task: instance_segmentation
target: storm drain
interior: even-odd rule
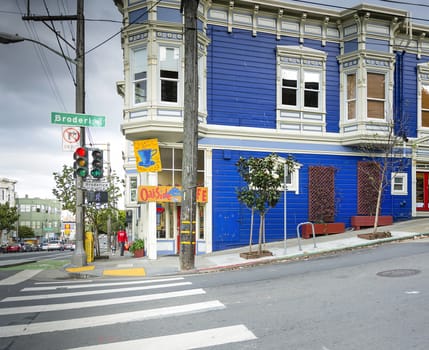
[[[395,270],[390,270],[379,272],[377,274],[378,276],[385,277],[405,277],[415,275],[421,272],[419,271],[421,270],[413,269],[393,269]]]

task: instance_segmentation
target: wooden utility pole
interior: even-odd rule
[[[182,0],[181,5],[181,10],[184,14],[185,18],[184,27],[185,63],[184,72],[184,106],[183,129],[182,183],[182,199],[181,214],[180,237],[180,270],[189,270],[194,269],[194,258],[196,246],[196,197],[197,175],[198,130],[198,67],[197,36],[197,15],[199,0]]]
[[[84,0],[77,0],[77,10],[76,15],[70,16],[34,16],[30,15],[30,1],[28,1],[27,12],[27,16],[23,16],[23,20],[46,21],[53,21],[76,20],[76,59],[75,57],[76,73],[75,104],[75,109],[76,113],[85,114],[85,39],[84,35],[85,31],[84,22]],[[84,203],[85,201],[83,187],[83,178],[76,175],[76,247],[71,260],[73,265],[78,266],[83,266],[87,264],[86,254],[83,246],[85,222]],[[85,127],[80,127],[80,147],[85,146]],[[63,54],[62,57],[66,58]]]

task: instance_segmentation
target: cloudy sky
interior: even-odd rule
[[[62,58],[38,45],[28,42],[17,43],[0,46],[0,177],[17,180],[16,190],[20,198],[27,194],[31,197],[53,198],[52,191],[54,184],[52,173],[61,170],[64,164],[71,166],[73,162],[73,153],[63,151],[62,134],[62,126],[51,124],[50,117],[52,111],[75,113],[75,88],[73,80],[75,70],[70,71]],[[122,53],[120,45],[120,35],[116,35],[109,42],[86,54],[86,114],[106,116],[106,128],[90,128],[87,133],[87,143],[96,144],[110,143],[113,168],[122,176],[121,155],[123,141],[120,131],[120,123],[122,119],[122,98],[116,94],[116,82],[123,79],[122,66]],[[41,22],[21,20],[27,9],[27,0],[1,0],[0,5],[0,31],[38,40],[57,50],[59,49],[55,34]],[[112,0],[88,0],[85,5],[85,42],[87,52],[118,32],[121,27],[121,16]],[[31,12],[35,15],[48,15],[44,3],[46,3],[50,15],[67,14],[76,14],[76,0],[31,0]],[[71,42],[75,36],[75,22],[54,22],[55,28]],[[66,56],[75,58],[75,50],[64,46]]]
[[[16,187],[19,198],[25,196],[45,198],[53,198],[52,189],[54,187],[53,172],[61,171],[63,165],[73,165],[73,153],[63,151],[62,126],[51,124],[50,117],[51,112],[63,112],[74,113],[75,107],[74,66],[71,73],[62,58],[31,42],[24,42],[0,46],[0,176],[18,181]],[[110,143],[112,167],[122,177],[122,166],[121,153],[124,143],[120,130],[120,125],[122,118],[122,100],[116,91],[116,82],[123,79],[122,64],[122,54],[119,31],[121,27],[121,16],[114,4],[113,0],[86,0],[85,5],[86,26],[85,30],[86,62],[86,114],[106,116],[106,128],[89,128],[86,142],[94,145]],[[20,35],[40,41],[58,50],[59,48],[54,33],[41,22],[23,21],[21,16],[26,14],[27,0],[0,0],[0,32]],[[31,14],[36,15],[49,15],[68,14],[75,14],[76,0],[31,0]],[[366,0],[367,3],[410,10],[413,18],[429,26],[429,0],[400,1]],[[309,6],[321,3],[333,6],[329,8],[340,10],[344,7],[359,4],[361,1],[316,0],[301,2]],[[56,31],[72,42],[75,35],[75,22],[54,22]],[[64,52],[71,58],[75,57],[74,50],[69,48]],[[113,36],[113,38],[94,50],[91,49]],[[288,0],[294,4],[299,1]]]

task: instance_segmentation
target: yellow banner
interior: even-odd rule
[[[148,139],[146,140],[142,140],[134,141],[134,150],[136,161],[136,167],[138,172],[158,172],[162,170],[161,160],[160,155],[158,143],[158,139]]]
[[[147,202],[182,202],[182,195],[181,186],[138,186],[138,203]],[[207,203],[208,199],[208,188],[204,187],[197,187],[196,192],[196,202],[201,203]]]

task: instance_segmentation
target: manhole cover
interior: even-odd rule
[[[378,276],[385,277],[403,277],[415,275],[421,272],[419,271],[421,270],[413,269],[393,269],[395,270],[390,270],[384,271],[377,273]]]

